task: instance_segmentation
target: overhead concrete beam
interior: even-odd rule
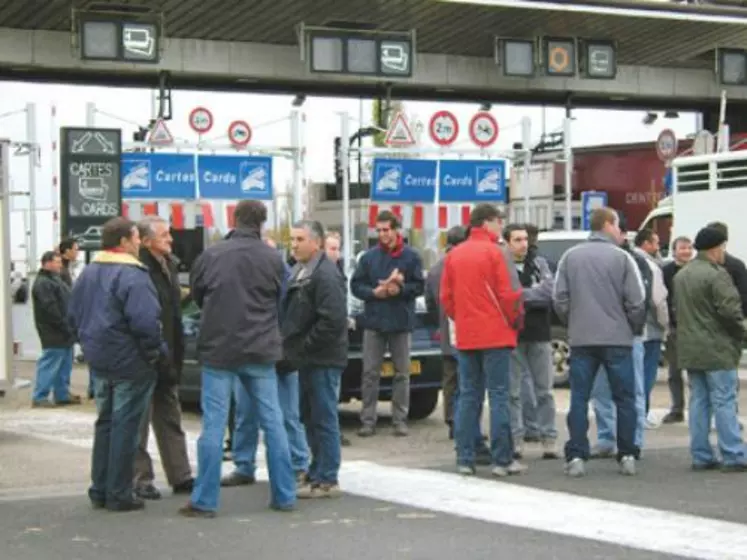
[[[380,92],[382,81],[366,77],[321,75],[309,72],[305,63],[301,61],[299,47],[166,38],[161,61],[159,65],[119,63],[80,60],[74,48],[71,33],[0,28],[0,73],[29,72],[35,75],[84,75],[107,76],[117,76],[119,82],[156,75],[163,70],[171,72],[176,82],[205,83],[205,87],[252,90],[252,84],[259,87],[279,82],[286,90],[305,89],[312,94],[329,90],[354,94]],[[414,92],[427,92],[433,98],[451,99],[460,97],[531,102],[562,100],[571,95],[575,101],[592,100],[614,104],[657,104],[674,107],[710,105],[718,102],[723,88],[717,84],[714,73],[707,70],[620,66],[616,80],[569,79],[542,77],[522,79],[504,77],[493,59],[430,54],[419,54],[413,78],[408,80],[393,80],[394,93],[403,97]],[[733,102],[747,101],[747,88],[726,88],[729,100]]]

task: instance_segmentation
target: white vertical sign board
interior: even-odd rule
[[[10,270],[11,262],[10,239],[10,183],[9,172],[10,144],[8,140],[0,139],[0,237],[0,270],[5,271],[0,276],[0,302],[1,306],[0,321],[0,371],[0,390],[10,390],[13,386],[14,381],[13,360],[12,317],[11,311],[12,301],[10,293]]]

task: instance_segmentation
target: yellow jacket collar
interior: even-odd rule
[[[116,264],[134,266],[147,270],[147,267],[135,257],[127,253],[114,252],[110,251],[102,251],[97,254],[93,261],[93,262],[103,264]]]

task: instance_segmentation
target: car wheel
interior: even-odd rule
[[[438,402],[439,393],[438,389],[428,389],[411,392],[408,418],[412,420],[422,420],[427,418],[432,414],[436,407]]]
[[[554,338],[551,342],[552,346],[553,356],[554,386],[559,387],[567,386],[569,381],[569,369],[570,347],[566,339]]]

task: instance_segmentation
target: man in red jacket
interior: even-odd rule
[[[514,452],[511,433],[509,401],[510,365],[511,351],[517,346],[517,335],[523,316],[523,309],[520,285],[511,271],[504,252],[499,246],[503,216],[497,208],[490,204],[478,204],[470,214],[470,238],[449,252],[445,260],[440,292],[441,305],[452,323],[452,343],[457,350],[458,367],[459,399],[455,418],[458,472],[467,475],[475,474],[475,428],[479,423],[480,406],[487,388],[490,408],[490,431],[493,466],[492,474],[498,478],[526,472],[526,467],[513,459]]]

